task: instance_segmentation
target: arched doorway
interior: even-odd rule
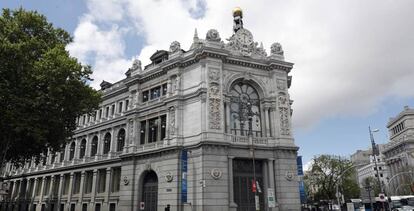
[[[142,195],[141,202],[144,202],[145,211],[157,211],[158,191],[158,179],[157,174],[153,171],[152,170],[145,173],[143,180],[142,191]]]

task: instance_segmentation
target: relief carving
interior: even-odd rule
[[[286,82],[284,80],[278,79],[277,82],[277,88],[280,90],[285,90],[286,88]]]
[[[174,135],[175,133],[175,109],[176,108],[172,107],[168,110],[170,110],[169,113],[169,131],[170,135]]]
[[[220,129],[221,127],[221,102],[220,91],[221,87],[219,81],[220,83],[220,70],[218,69],[210,69],[208,73],[209,83],[208,98],[209,96],[209,127],[212,129]]]
[[[289,118],[290,115],[289,108],[285,107],[281,107],[279,108],[280,118],[280,122],[281,134],[284,135],[290,135]]]

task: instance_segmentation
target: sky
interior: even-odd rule
[[[303,156],[303,162],[308,163],[314,156],[322,154],[350,155],[358,149],[367,149],[370,145],[368,126],[380,129],[374,136],[377,143],[388,143],[388,133],[386,125],[390,117],[396,116],[406,105],[414,107],[414,52],[414,0],[365,0],[326,0],[298,1],[267,0],[253,1],[249,0],[233,1],[214,0],[210,1],[196,0],[8,0],[1,0],[0,4],[1,8],[15,8],[22,7],[28,10],[36,10],[44,15],[57,27],[63,28],[73,36],[74,40],[67,48],[71,55],[79,59],[82,63],[91,65],[94,71],[92,86],[98,88],[103,79],[112,83],[122,79],[135,58],[139,58],[144,65],[148,64],[150,55],[158,49],[168,49],[171,42],[176,40],[180,42],[183,49],[190,48],[195,27],[202,39],[209,29],[217,29],[223,39],[232,35],[232,9],[238,5],[244,12],[244,27],[250,30],[253,34],[255,41],[262,43],[269,54],[271,43],[278,42],[283,46],[286,61],[295,63],[291,73],[293,80],[290,93],[293,104],[293,127],[295,142],[300,148],[299,154]]]

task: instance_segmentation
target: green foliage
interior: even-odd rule
[[[359,189],[357,184],[355,180],[355,171],[352,167],[352,163],[348,160],[338,156],[330,155],[321,155],[312,159],[314,161],[309,171],[305,172],[304,180],[306,188],[309,198],[316,202],[322,200],[331,200],[336,199],[336,185],[338,184],[341,191],[345,194],[345,198],[359,197]]]
[[[0,19],[0,146],[0,161],[12,161],[19,164],[32,156],[36,156],[50,147],[55,150],[72,135],[72,131],[76,128],[75,119],[80,115],[91,112],[98,107],[100,100],[100,93],[88,86],[92,72],[90,66],[83,66],[65,50],[65,46],[73,40],[67,32],[59,28],[54,28],[52,24],[47,22],[46,18],[36,12],[26,11],[20,8],[16,10],[3,9]]]
[[[374,177],[370,176],[372,177],[368,177],[363,180],[363,185],[364,187],[368,187],[374,191],[374,196],[378,196],[379,193],[381,193],[380,185],[378,179]]]

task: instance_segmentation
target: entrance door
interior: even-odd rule
[[[252,192],[252,182],[254,178],[253,171],[253,164],[252,160],[242,159],[234,159],[233,164],[233,182],[234,200],[237,205],[237,211],[255,211],[255,193]],[[258,181],[259,185],[256,190],[257,190],[256,195],[259,196],[260,210],[264,210],[264,196],[263,192],[264,190],[263,183],[262,166],[262,162],[255,160],[255,173],[256,181]],[[261,189],[261,192],[258,190]]]
[[[157,205],[158,185],[158,179],[156,173],[153,171],[149,171],[145,176],[143,180],[143,187],[142,200],[144,203],[145,211],[157,211]]]

